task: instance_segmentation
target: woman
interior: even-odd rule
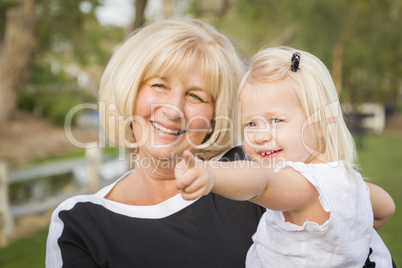
[[[46,253],[46,267],[244,267],[247,251],[252,243],[251,238],[265,209],[251,203],[228,200],[212,193],[193,201],[184,200],[175,185],[174,169],[185,150],[189,150],[199,158],[206,159],[214,157],[226,161],[241,160],[245,156],[239,147],[232,148],[237,142],[236,98],[239,81],[243,74],[244,68],[242,61],[228,39],[206,23],[198,20],[165,20],[145,26],[128,39],[115,53],[109,63],[101,80],[99,106],[105,108],[105,113],[101,112],[103,126],[110,139],[115,143],[130,149],[135,153],[135,168],[110,185],[93,195],[76,196],[64,201],[53,213],[49,230]]]
[[[236,98],[238,85],[244,69],[242,62],[229,40],[209,25],[199,20],[181,21],[166,20],[145,26],[132,36],[115,52],[102,77],[99,97],[100,107],[107,107],[101,120],[111,140],[120,145],[133,149],[136,154],[135,168],[111,185],[92,195],[74,197],[62,203],[53,213],[47,245],[46,267],[244,267],[246,254],[251,242],[251,237],[263,212],[262,208],[251,203],[234,201],[212,194],[195,201],[185,201],[175,185],[174,167],[181,157],[184,150],[189,150],[201,158],[207,159],[226,151],[236,145]],[[229,151],[223,159],[229,160],[244,158],[238,147]]]

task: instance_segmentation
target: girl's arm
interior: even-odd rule
[[[301,211],[308,207],[313,203],[318,203],[318,193],[314,186],[298,172],[291,168],[276,172],[250,161],[219,162],[207,161],[203,161],[193,156],[188,150],[183,153],[185,160],[179,163],[176,167],[175,173],[176,177],[176,186],[181,189],[183,198],[188,199],[194,199],[207,194],[212,190],[215,193],[230,199],[237,200],[248,200],[270,209],[282,211]]]
[[[378,230],[392,217],[395,211],[395,204],[391,196],[384,190],[380,187],[374,184],[367,183],[370,191],[370,195],[374,217],[374,229]]]

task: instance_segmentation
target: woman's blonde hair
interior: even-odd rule
[[[214,104],[214,115],[211,123],[212,131],[197,148],[202,157],[207,158],[233,147],[237,142],[237,111],[236,98],[240,80],[244,72],[244,64],[229,39],[208,24],[200,20],[192,20],[165,20],[154,22],[139,29],[114,53],[105,70],[101,80],[99,98],[99,107],[105,110],[100,112],[103,126],[110,140],[119,145],[128,147],[126,143],[135,143],[135,138],[130,124],[134,109],[137,93],[141,84],[148,79],[155,77],[164,77],[177,74],[184,74],[195,64],[200,65],[204,75],[204,81],[207,89],[213,98]],[[117,124],[116,120],[124,120],[125,124]]]
[[[249,70],[242,79],[240,88],[242,88],[247,84],[252,88],[253,84],[271,82],[284,79],[288,81],[294,90],[296,96],[299,101],[307,119],[307,123],[311,132],[313,138],[316,142],[314,150],[320,154],[325,155],[326,161],[332,161],[343,160],[347,169],[351,172],[355,166],[356,156],[355,144],[353,138],[344,121],[336,89],[331,76],[325,65],[316,57],[310,53],[287,47],[277,47],[275,48],[267,48],[260,51],[252,58]],[[292,57],[295,52],[300,53],[300,62],[297,71],[291,71]]]

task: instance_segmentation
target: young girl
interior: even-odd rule
[[[239,98],[241,105],[241,119],[244,130],[244,148],[253,162],[238,161],[229,163],[203,162],[187,151],[184,155],[189,159],[178,164],[175,173],[177,180],[176,184],[185,199],[194,199],[211,191],[228,198],[238,200],[249,200],[267,208],[253,237],[254,242],[247,255],[247,267],[363,267],[369,252],[369,243],[374,233],[373,227],[380,228],[394,213],[394,202],[381,188],[366,184],[359,173],[354,169],[356,156],[353,139],[343,119],[335,86],[325,65],[313,55],[288,48],[279,47],[262,50],[253,58],[250,69],[243,79],[240,89]],[[389,252],[384,259],[383,267],[392,267]]]

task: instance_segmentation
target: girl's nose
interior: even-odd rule
[[[272,138],[272,134],[269,128],[266,128],[262,129],[258,129],[254,134],[254,138],[253,142],[260,145],[271,142]]]

